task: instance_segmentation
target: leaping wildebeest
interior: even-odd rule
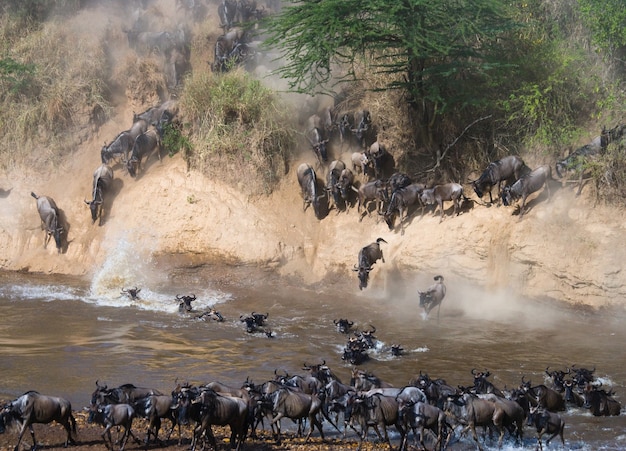
[[[435,283],[433,284],[424,292],[418,291],[420,300],[419,301],[419,305],[424,308],[426,315],[435,307],[438,307],[437,318],[439,318],[439,313],[441,304],[446,292],[446,287],[443,283],[444,278],[440,275],[434,276]]]
[[[480,199],[487,191],[489,193],[490,203],[493,203],[492,192],[493,186],[498,185],[498,196],[500,196],[502,191],[502,181],[509,185],[512,184],[522,176],[527,167],[522,159],[518,156],[514,155],[506,156],[499,160],[490,163],[478,179],[471,182],[475,192]]]
[[[320,204],[319,200],[325,195],[318,195],[318,185],[316,173],[312,166],[306,163],[302,163],[297,170],[297,177],[301,190],[303,198],[303,210],[304,212],[309,205],[312,205],[316,218],[320,218]]]
[[[539,190],[545,186],[549,199],[550,195],[550,190],[548,180],[552,178],[550,166],[546,165],[536,168],[531,172],[523,176],[511,186],[506,186],[501,194],[503,203],[506,207],[510,205],[516,200],[522,198],[519,215],[520,221],[525,213],[525,206],[527,197],[531,194]]]
[[[104,206],[104,199],[105,195],[112,185],[113,177],[113,172],[112,168],[104,163],[102,163],[95,171],[93,175],[92,200],[90,201],[85,200],[85,203],[89,206],[91,213],[93,224],[97,220],[99,220],[99,225],[102,225],[102,221]]]
[[[31,196],[36,199],[38,212],[41,220],[41,226],[42,230],[45,230],[44,248],[46,248],[51,236],[54,237],[57,250],[60,253],[62,247],[61,236],[63,229],[60,224],[58,207],[53,199],[47,196],[39,196],[32,192],[31,191]]]
[[[380,259],[383,263],[385,262],[382,251],[380,247],[380,243],[388,243],[382,238],[378,238],[376,241],[364,247],[359,251],[358,260],[358,268],[356,264],[352,271],[358,272],[359,284],[359,289],[361,290],[367,287],[369,275],[369,273],[372,269],[372,265],[376,263]]]
[[[33,442],[32,450],[37,449],[37,443],[34,432],[33,423],[47,424],[55,421],[63,426],[67,434],[64,446],[66,447],[71,443],[76,443],[72,437],[72,432],[76,433],[76,421],[72,414],[72,407],[68,400],[58,397],[43,395],[35,391],[28,391],[13,401],[4,406],[0,412],[0,433],[4,433],[7,426],[10,426],[13,422],[17,423],[20,429],[18,440],[14,450],[18,451],[20,444],[27,427],[30,431]]]

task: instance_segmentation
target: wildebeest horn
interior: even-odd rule
[[[333,322],[336,326],[338,323],[339,322],[335,319],[334,318]]]
[[[525,384],[526,383],[525,380],[525,376],[523,375],[521,379],[522,383]]]
[[[88,202],[85,198],[84,202],[88,205],[92,204],[91,203],[89,200]]]
[[[472,368],[471,370],[471,374],[474,376],[476,376],[476,372],[475,368]]]
[[[353,270],[354,271],[359,271],[359,269],[355,263]]]
[[[176,300],[180,300],[179,301],[183,299],[183,296],[181,295],[176,295]]]
[[[374,326],[370,324],[370,326],[372,329],[373,330],[369,333],[373,333],[372,334],[376,332],[376,330],[375,326]]]

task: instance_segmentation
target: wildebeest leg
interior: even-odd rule
[[[21,429],[18,439],[18,441],[14,449],[14,451],[18,451],[20,443],[27,428],[29,428],[32,437],[33,443],[33,449],[37,448],[36,447],[36,444],[33,426],[27,422],[25,422]]]
[[[442,222],[444,216],[443,201],[444,200],[440,200],[438,203],[440,210],[441,210],[440,223]]]
[[[583,186],[584,182],[583,180],[584,172],[582,171],[581,170],[580,174],[577,193],[576,192],[576,196],[579,196],[581,193]]]
[[[519,219],[520,221],[525,213],[525,205],[527,197],[527,196],[525,193],[522,198],[522,202],[520,208]]]

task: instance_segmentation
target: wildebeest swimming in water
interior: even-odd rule
[[[72,432],[76,433],[76,421],[72,414],[72,407],[68,400],[58,397],[43,395],[35,391],[28,391],[18,398],[6,405],[0,412],[0,433],[4,433],[7,426],[14,422],[18,424],[20,429],[18,441],[14,449],[18,450],[24,434],[27,428],[30,430],[33,442],[33,450],[37,448],[37,443],[32,425],[35,423],[47,424],[55,421],[63,426],[67,434],[66,440],[63,446],[67,447],[69,443],[76,443],[72,437]]]

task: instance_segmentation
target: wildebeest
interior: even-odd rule
[[[131,383],[123,384],[118,387],[110,388],[106,385],[100,385],[98,381],[96,381],[96,389],[92,394],[90,406],[126,403],[131,404],[140,399],[150,395],[161,395],[162,393],[155,389],[140,387],[138,387]]]
[[[394,165],[393,157],[386,149],[386,147],[376,140],[369,148],[368,154],[374,174],[374,178],[379,179],[384,177],[390,173]]]
[[[208,318],[218,322],[223,322],[224,318],[221,313],[213,308],[210,308],[210,310],[204,312],[195,318],[205,320],[205,318]]]
[[[512,185],[505,187],[501,195],[504,206],[509,206],[516,200],[520,198],[522,199],[519,216],[521,220],[525,212],[525,206],[527,197],[531,194],[539,190],[545,186],[549,199],[550,195],[550,190],[548,182],[551,177],[551,168],[547,165],[536,168],[531,172],[523,176]]]
[[[475,395],[466,393],[461,395],[449,395],[445,404],[445,411],[460,423],[466,425],[462,433],[471,430],[473,438],[479,450],[482,450],[476,431],[476,426],[491,427],[495,427],[493,420],[494,415],[499,408],[496,404],[478,397]]]
[[[248,413],[248,403],[242,398],[219,394],[210,389],[202,389],[197,398],[184,400],[181,410],[198,424],[193,433],[192,445],[190,449],[195,450],[198,439],[205,433],[213,449],[217,449],[216,441],[210,426],[229,426],[231,430],[230,441],[231,449],[240,450],[246,438]]]
[[[179,101],[175,99],[170,99],[157,106],[151,107],[142,113],[133,115],[133,122],[134,124],[141,120],[145,121],[146,125],[146,129],[142,133],[146,131],[148,125],[157,125],[164,122],[170,122],[178,115],[179,109]]]
[[[350,169],[346,168],[341,171],[336,187],[339,189],[339,192],[347,210],[350,206],[349,196],[353,187],[354,175]]]
[[[588,408],[594,416],[616,416],[621,414],[621,406],[619,402],[612,397],[612,393],[604,390],[589,383],[583,393],[585,401],[583,407]]]
[[[426,316],[434,307],[438,307],[437,316],[439,318],[440,307],[446,293],[446,287],[443,283],[444,278],[440,275],[434,276],[435,283],[433,284],[424,292],[418,291],[420,300],[419,301],[419,305],[425,310]]]
[[[352,170],[365,176],[367,175],[370,165],[370,161],[367,152],[355,152],[351,154]]]
[[[328,157],[327,144],[329,140],[325,135],[321,119],[316,113],[308,119],[305,135],[311,145],[313,150],[320,165],[328,161]]]
[[[564,438],[563,436],[565,423],[562,418],[558,414],[550,412],[542,407],[531,407],[529,413],[527,422],[528,426],[535,426],[537,433],[537,437],[539,449],[542,449],[542,437],[544,433],[553,434],[546,440],[546,447],[550,441],[558,435],[560,436],[563,447],[564,445]]]
[[[279,389],[265,396],[272,404],[272,410],[275,415],[271,423],[277,427],[276,441],[280,444],[280,433],[281,435],[280,422],[281,418],[286,417],[295,421],[301,419],[308,418],[310,423],[310,430],[305,439],[307,443],[316,426],[319,431],[321,438],[324,439],[324,435],[322,425],[316,416],[320,411],[325,415],[322,409],[322,402],[315,394],[311,395],[294,391],[287,388],[279,388]],[[326,419],[332,423],[329,418]]]
[[[339,332],[344,334],[348,334],[351,328],[354,324],[354,322],[350,321],[347,319],[342,319],[336,320],[336,319],[332,322],[336,325]]]
[[[493,203],[492,192],[493,186],[498,185],[498,196],[500,196],[502,189],[502,181],[510,185],[520,178],[527,169],[525,163],[519,156],[511,155],[490,163],[477,180],[471,182],[475,192],[480,199],[487,191],[489,193],[490,203]]]
[[[218,15],[220,22],[220,27],[224,29],[224,32],[228,32],[232,27],[234,23],[237,10],[237,0],[223,0],[218,6]]]
[[[351,422],[355,421],[359,424],[361,429],[360,436],[360,442],[357,449],[361,448],[363,442],[367,436],[368,427],[373,427],[379,438],[388,444],[389,448],[393,449],[387,431],[387,426],[394,425],[402,437],[406,434],[400,419],[398,407],[398,402],[394,396],[387,396],[380,393],[369,394],[357,395],[352,413]],[[380,428],[383,428],[383,434],[380,433]]]
[[[191,305],[192,302],[196,300],[196,298],[195,294],[191,294],[193,295],[177,295],[175,296],[175,300],[179,302],[179,312],[183,313],[184,312],[191,312],[193,309]]]
[[[356,264],[352,271],[358,272],[359,284],[360,290],[366,288],[368,283],[369,273],[372,269],[372,266],[380,259],[383,263],[385,262],[382,251],[380,247],[380,243],[388,243],[382,238],[378,238],[376,241],[364,247],[359,251],[358,258],[358,268]]]
[[[59,210],[54,200],[47,196],[39,196],[32,192],[31,191],[31,196],[36,199],[37,208],[41,221],[41,229],[45,231],[44,248],[46,248],[51,236],[54,238],[58,253],[60,252],[62,247],[61,234],[63,230],[59,218]]]
[[[491,381],[486,379],[491,375],[490,371],[486,370],[484,372],[480,371],[476,371],[476,369],[472,368],[471,373],[473,377],[473,386],[471,390],[474,394],[494,394],[500,397],[504,397],[504,393],[494,385]]]
[[[357,111],[354,115],[354,126],[356,127],[350,129],[356,138],[361,148],[366,148],[368,144],[368,140],[371,134],[372,130],[371,126],[372,124],[371,114],[370,114],[369,110],[363,109]]]
[[[138,295],[141,290],[141,288],[133,287],[135,288],[131,288],[127,289],[123,288],[122,287],[121,294],[126,295],[132,300],[136,300],[139,299]]]
[[[132,149],[137,137],[147,131],[149,123],[146,120],[140,119],[135,121],[130,129],[120,132],[114,140],[108,145],[105,143],[101,150],[101,162],[108,165],[113,158],[118,158],[125,162],[128,158],[128,154]]]
[[[91,213],[93,223],[99,219],[99,225],[102,225],[102,221],[105,195],[112,185],[113,179],[113,171],[111,167],[103,163],[95,170],[93,175],[92,196],[92,200],[90,201],[85,200],[85,203],[89,206]]]
[[[390,230],[393,230],[394,226],[395,217],[399,216],[399,223],[401,230],[401,235],[404,235],[404,222],[408,219],[409,213],[409,208],[420,202],[420,197],[425,188],[424,184],[414,183],[401,188],[397,188],[392,192],[391,199],[384,214],[384,218]]]
[[[318,185],[316,173],[310,165],[306,163],[302,163],[297,170],[297,176],[299,184],[300,185],[303,199],[303,210],[304,212],[309,205],[312,205],[316,218],[320,219],[321,211],[320,200],[324,195],[318,195]]]
[[[37,443],[34,432],[33,424],[38,423],[43,424],[47,424],[55,421],[63,426],[66,432],[66,439],[64,445],[66,447],[71,443],[76,443],[72,437],[72,432],[76,433],[76,421],[72,414],[72,408],[69,401],[59,397],[43,395],[35,391],[28,391],[21,396],[4,406],[0,412],[0,433],[4,433],[7,426],[9,426],[14,422],[18,424],[20,430],[18,440],[14,450],[18,451],[22,439],[26,429],[30,430],[31,435],[33,442],[32,450],[37,449]]]
[[[345,163],[340,160],[335,160],[330,163],[328,170],[326,189],[330,195],[338,214],[345,206],[343,199],[339,185],[341,175],[345,168]]]
[[[145,442],[147,445],[150,440],[150,435],[152,434],[155,442],[158,441],[158,435],[161,425],[161,418],[169,419],[171,423],[171,428],[165,437],[168,441],[176,425],[178,425],[179,445],[181,441],[181,429],[180,424],[178,424],[177,415],[178,406],[172,396],[166,395],[149,395],[140,399],[132,405],[138,417],[145,418],[149,421]]]
[[[355,390],[360,391],[366,391],[377,388],[393,388],[392,384],[381,379],[370,372],[360,370],[353,368],[351,376],[351,381],[350,385],[354,386]]]
[[[131,430],[133,421],[136,416],[134,408],[130,404],[123,403],[119,404],[112,404],[91,406],[90,413],[88,419],[89,423],[96,423],[105,427],[102,437],[107,448],[113,450],[113,443],[111,435],[111,430],[113,426],[120,426],[124,428],[124,432],[120,440],[120,451],[123,451],[127,442],[128,438],[132,436],[137,443],[141,443],[134,435]]]
[[[420,371],[419,375],[412,379],[411,378],[410,384],[419,388],[424,392],[430,404],[436,405],[439,407],[443,407],[443,402],[448,397],[446,396],[457,394],[457,389],[447,384],[445,380],[440,378],[434,379],[430,378],[427,373],[423,373]]]
[[[441,212],[440,223],[443,219],[444,215],[444,210],[443,205],[444,201],[452,201],[454,205],[453,215],[460,213],[460,206],[461,200],[465,200],[468,199],[464,196],[462,184],[454,183],[449,183],[441,185],[437,185],[432,188],[423,190],[420,196],[420,198],[423,204],[428,205],[434,204],[438,205]]]
[[[576,196],[580,195],[584,184],[583,179],[586,172],[585,165],[588,159],[597,155],[605,148],[608,143],[608,137],[610,136],[604,129],[602,135],[595,138],[592,142],[581,147],[572,152],[565,158],[556,162],[555,166],[557,177],[562,178],[569,172],[574,172],[579,176],[578,185]]]
[[[128,172],[131,177],[135,177],[141,167],[141,162],[144,156],[146,157],[146,162],[154,151],[156,150],[159,160],[161,160],[161,143],[160,138],[156,129],[150,129],[137,137],[133,145],[130,158],[126,163],[126,165]]]
[[[400,417],[405,430],[399,450],[407,449],[406,446],[408,437],[409,427],[413,432],[414,436],[419,435],[419,440],[423,450],[426,450],[424,439],[425,430],[429,430],[436,435],[436,441],[433,449],[436,450],[439,446],[444,447],[443,443],[444,437],[447,431],[447,425],[445,412],[439,408],[424,402],[416,402],[412,403],[408,403],[399,406]]]
[[[522,383],[519,388],[525,392],[529,398],[530,403],[533,405],[537,405],[545,408],[551,411],[565,411],[565,400],[562,394],[542,384],[534,386],[532,386],[531,381],[525,381],[523,376],[522,378]]]
[[[225,72],[231,69],[235,65],[241,63],[241,56],[239,52],[240,47],[239,46],[245,43],[245,34],[243,29],[237,27],[218,37],[215,43],[214,52],[214,60],[211,67],[214,72]]]
[[[365,209],[365,213],[358,218],[360,222],[365,214],[369,215],[369,211],[366,203],[372,201],[376,201],[376,211],[380,214],[382,214],[382,208],[384,203],[387,199],[387,191],[385,183],[381,180],[376,180],[369,182],[362,185],[357,189],[353,187],[353,190],[357,192],[358,198],[358,203],[357,210],[360,215],[362,206]]]
[[[564,381],[564,397],[566,404],[570,404],[579,407],[583,407],[585,402],[584,396],[578,393],[575,389],[575,384],[573,380]]]

